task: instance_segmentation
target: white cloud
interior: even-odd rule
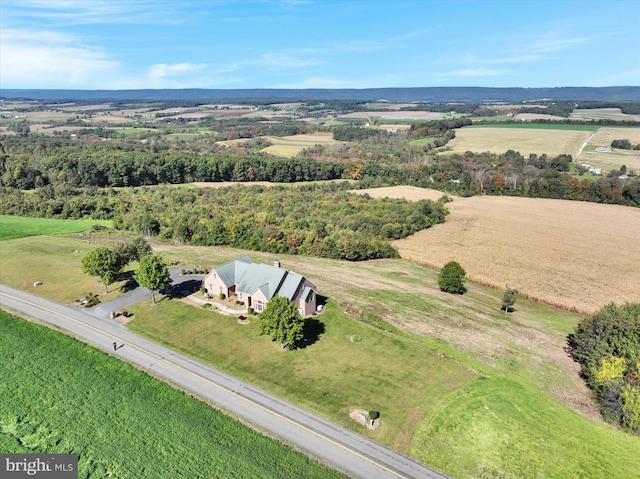
[[[50,88],[85,88],[92,87],[120,66],[119,62],[112,60],[100,49],[84,46],[74,36],[50,31],[16,30],[3,30],[0,45],[0,74],[3,88],[38,88],[45,84]]]
[[[99,0],[2,0],[7,10],[16,18],[26,18],[30,21],[43,20],[50,26],[109,23],[113,24],[122,23],[150,23],[169,24],[178,23],[183,19],[182,10],[179,3],[166,0],[106,1]]]
[[[175,85],[180,83],[180,79],[196,71],[203,70],[208,65],[204,64],[194,64],[186,62],[185,63],[169,64],[158,64],[152,65],[149,69],[149,78],[153,88],[160,88],[175,87]]]
[[[578,46],[588,43],[592,40],[587,37],[576,37],[572,38],[564,37],[560,34],[550,33],[533,42],[532,49],[534,52],[545,53],[559,52],[564,51],[571,50]]]

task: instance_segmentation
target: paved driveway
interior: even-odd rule
[[[110,319],[110,311],[123,311],[135,304],[150,298],[151,294],[148,289],[139,286],[116,299],[102,303],[90,308],[86,308],[85,312],[92,316],[102,319]],[[182,268],[174,268],[169,270],[172,281],[172,285],[169,289],[168,294],[176,296],[186,296],[195,290],[200,288],[205,275],[180,275]]]

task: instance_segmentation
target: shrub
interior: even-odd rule
[[[236,300],[236,305],[242,305],[246,304],[244,302],[240,300]]]
[[[212,307],[211,303],[205,303],[200,306],[204,309],[208,309]]]
[[[443,267],[438,276],[438,284],[441,291],[456,294],[462,294],[466,292],[464,284],[466,272],[456,261],[450,261]]]
[[[85,296],[86,302],[84,306],[85,308],[89,308],[98,304],[101,302],[99,298],[95,295],[92,293],[88,293],[86,297]]]
[[[378,419],[380,417],[380,413],[377,411],[372,411],[374,410],[370,411],[369,410],[368,416],[369,414],[369,419],[372,420]]]
[[[200,288],[200,293],[204,295],[207,291],[205,287],[204,286]]]
[[[248,315],[253,315],[254,313],[254,308],[250,307],[249,307],[247,311],[248,313]]]
[[[226,298],[225,294],[221,292],[219,295],[219,299],[222,300],[224,300]]]
[[[183,269],[181,269],[180,275],[182,275],[182,276],[186,274],[184,267]]]

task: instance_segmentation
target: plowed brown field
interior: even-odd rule
[[[457,260],[466,271],[468,280],[500,288],[514,287],[527,297],[584,314],[591,314],[610,302],[640,302],[640,209],[629,207],[560,200],[480,196],[468,198],[455,198],[447,206],[450,211],[445,223],[420,232],[408,238],[394,242],[402,258],[439,269],[448,261]],[[407,197],[406,186],[385,190],[385,197]],[[425,190],[425,198],[433,198],[433,190]],[[415,198],[416,190],[411,188],[411,195]]]

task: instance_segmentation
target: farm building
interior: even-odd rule
[[[246,255],[222,265],[212,270],[204,279],[204,285],[209,294],[216,295],[222,293],[229,297],[235,296],[257,312],[263,311],[270,300],[275,296],[283,296],[296,304],[302,316],[313,314],[316,310],[316,300],[317,288],[310,280],[299,274],[280,267],[280,261],[275,259],[273,265],[255,263]]]

